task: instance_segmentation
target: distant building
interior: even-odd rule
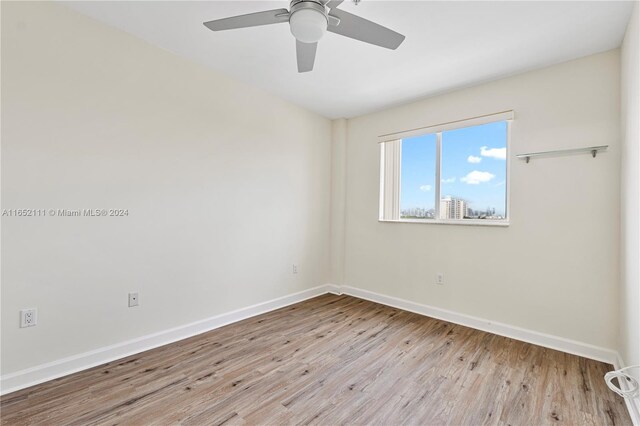
[[[434,209],[417,208],[416,207],[412,208],[401,210],[401,217],[404,218],[433,219],[435,215],[434,213]]]
[[[505,219],[504,214],[496,214],[496,207],[487,207],[486,210],[476,210],[471,208],[466,200],[449,196],[440,199],[440,219],[452,219],[456,220],[469,219],[478,219],[501,220]],[[431,208],[430,209],[418,207],[409,207],[401,210],[401,218],[406,219],[436,219],[435,209]]]
[[[464,200],[448,196],[440,200],[440,217],[443,219],[464,219],[468,214],[468,209],[467,202]]]

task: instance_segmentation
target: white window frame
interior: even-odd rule
[[[458,225],[487,226],[509,226],[511,213],[510,194],[510,176],[511,128],[514,117],[514,112],[510,110],[492,114],[485,115],[404,131],[389,133],[379,136],[378,140],[380,144],[380,189],[379,222]],[[442,132],[492,123],[505,121],[507,125],[506,146],[506,180],[505,184],[506,206],[505,219],[498,220],[486,219],[440,219],[441,184],[441,154]],[[390,182],[389,177],[385,175],[385,148],[387,143],[422,135],[436,134],[436,148],[435,215],[435,219],[403,219],[399,216],[401,196],[401,156],[397,159],[398,163],[394,168],[396,176],[390,181],[397,181],[396,191],[392,196],[393,206],[385,205],[385,181]],[[398,211],[397,218],[390,218],[385,215],[385,211]]]

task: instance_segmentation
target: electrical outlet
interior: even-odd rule
[[[298,274],[299,270],[299,265],[295,264],[293,264],[292,267],[292,274]]]
[[[27,309],[20,310],[20,328],[31,327],[37,325],[37,308],[31,308]]]
[[[436,276],[436,284],[440,285],[444,285],[444,274],[442,273],[437,273]]]
[[[133,293],[129,293],[128,296],[128,306],[130,307],[134,307],[139,305],[139,297],[137,292]]]

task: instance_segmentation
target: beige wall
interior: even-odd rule
[[[2,375],[11,372],[180,325],[326,283],[329,273],[331,121],[210,71],[53,3],[2,3],[2,208],[129,208],[128,218],[2,218]],[[20,330],[18,310],[36,306],[40,312],[38,326]],[[139,291],[141,307],[127,309],[127,292]],[[302,266],[299,275],[290,274],[294,261]]]
[[[621,325],[620,353],[623,361],[626,365],[640,365],[640,164],[640,86],[639,82],[640,68],[640,58],[639,7],[637,3],[627,30],[622,49],[621,60],[622,107],[621,182],[621,291],[620,298]],[[640,378],[638,368],[629,372]]]
[[[331,178],[331,255],[330,278],[332,284],[339,285],[344,285],[345,257],[345,220],[346,198],[346,147],[348,135],[347,132],[347,120],[343,119],[337,119],[332,122]]]
[[[346,284],[375,292],[612,349],[617,344],[619,257],[619,190],[620,140],[619,51],[615,50],[349,120],[347,151],[346,260]],[[491,227],[378,222],[379,158],[378,135],[502,111],[515,110],[510,155],[511,226]],[[589,154],[538,159],[528,164],[513,158],[518,153],[595,145],[608,144],[610,149],[593,160]],[[445,273],[445,286],[434,284],[437,272]]]

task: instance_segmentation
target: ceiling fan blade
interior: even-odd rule
[[[288,22],[289,18],[289,13],[287,9],[281,8],[283,9],[277,9],[259,12],[204,22],[204,25],[212,31],[218,31],[250,27]]]
[[[330,9],[333,9],[339,6],[343,1],[344,0],[331,0],[327,2],[324,5]]]
[[[329,14],[336,17],[341,21],[337,26],[329,25],[327,31],[372,44],[394,50],[404,41],[405,36],[373,22],[344,11],[337,9],[332,9]]]
[[[296,49],[297,57],[298,73],[310,72],[313,68],[316,54],[317,43],[303,43],[297,40],[296,41]]]

